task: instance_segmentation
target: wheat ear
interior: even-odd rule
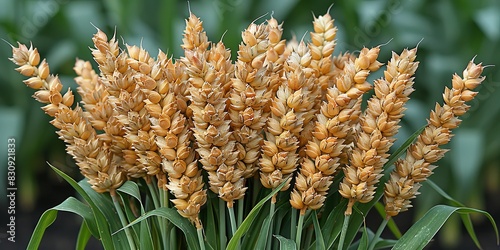
[[[465,114],[469,107],[466,102],[471,101],[478,93],[473,91],[486,77],[481,76],[484,66],[470,61],[467,67],[463,72],[462,78],[454,73],[452,80],[452,88],[445,87],[443,96],[444,102],[442,106],[436,103],[435,109],[431,111],[427,126],[417,139],[407,150],[405,158],[397,161],[388,181],[385,185],[384,197],[386,216],[395,216],[411,207],[411,199],[415,198],[422,183],[432,174],[432,170],[437,166],[431,165],[443,157],[447,150],[439,147],[448,143],[453,135],[452,130],[458,127],[461,121],[458,116]]]

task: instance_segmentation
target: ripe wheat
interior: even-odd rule
[[[321,209],[337,173],[344,175],[338,190],[341,196],[349,200],[345,214],[350,215],[356,202],[366,203],[372,200],[399,127],[409,96],[413,91],[414,75],[419,63],[415,61],[417,49],[405,50],[400,54],[393,53],[381,79],[375,80],[373,86],[367,82],[367,77],[383,65],[377,60],[381,47],[364,48],[358,53],[340,53],[334,57],[336,28],[329,14],[314,18],[311,41],[284,41],[282,26],[274,17],[260,24],[251,23],[243,32],[235,63],[231,61],[230,52],[222,42],[210,43],[200,20],[192,13],[186,22],[183,42],[184,56],[176,61],[160,51],[155,60],[141,47],[126,45],[126,51],[120,48],[114,36],[109,39],[100,29],[93,37],[94,47],[90,50],[98,65],[99,74],[92,69],[90,62],[77,60],[75,64],[77,91],[81,97],[81,105],[75,104],[72,90],[62,93],[63,87],[58,77],[51,74],[47,61],[41,61],[37,49],[20,44],[14,48],[11,61],[18,65],[17,71],[28,78],[24,83],[37,91],[32,96],[43,105],[42,109],[50,116],[59,136],[67,145],[67,152],[73,157],[81,172],[95,191],[114,193],[125,181],[143,178],[150,184],[155,181],[158,187],[173,194],[171,201],[182,216],[186,217],[199,229],[203,227],[198,215],[207,198],[207,186],[232,209],[234,201],[244,198],[248,182],[259,172],[260,182],[265,188],[274,189],[286,181],[282,192],[294,184],[290,199],[291,206],[304,215],[308,209]],[[464,103],[471,100],[478,93],[471,91],[483,81],[481,64],[470,62],[462,77],[454,75],[452,89],[446,88],[443,95],[445,104],[432,110],[426,129],[407,150],[405,158],[397,161],[389,181],[385,185],[385,208],[388,216],[395,216],[411,207],[410,200],[416,196],[421,183],[432,173],[435,164],[447,151],[438,147],[452,139],[451,131],[460,124],[459,118],[470,108]],[[374,93],[363,112],[361,107],[363,95],[374,87]],[[276,194],[271,201],[276,202]]]

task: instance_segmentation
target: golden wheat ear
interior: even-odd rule
[[[413,77],[419,62],[415,62],[416,54],[416,49],[405,50],[399,55],[393,53],[391,58],[384,73],[385,78],[379,79],[374,82],[375,95],[369,99],[367,108],[360,118],[359,124],[360,126],[354,137],[355,143],[350,159],[350,164],[344,169],[345,177],[341,185],[341,194],[350,200],[346,213],[350,215],[350,210],[354,202],[366,203],[372,200],[383,169],[382,168],[389,156],[388,152],[394,141],[393,136],[398,132],[400,118],[403,116],[404,106],[409,99],[409,95],[413,90]],[[360,83],[364,81],[365,73],[359,72],[355,77],[355,82]],[[360,64],[367,64],[360,60]],[[358,77],[362,79],[356,79]]]
[[[67,152],[72,155],[81,172],[88,180],[92,188],[98,192],[108,192],[115,189],[121,185],[125,179],[125,175],[120,167],[110,164],[113,155],[110,151],[97,136],[96,130],[87,119],[88,115],[78,106],[72,108],[74,101],[73,93],[69,89],[63,96],[61,93],[63,86],[58,77],[51,74],[49,66],[45,59],[40,62],[40,56],[37,49],[30,46],[30,48],[22,44],[18,44],[18,47],[12,47],[13,56],[10,60],[19,66],[16,70],[29,78],[24,81],[27,86],[36,90],[33,96],[38,102],[46,104],[42,109],[50,116],[55,118],[50,122],[58,129],[57,133],[62,140],[67,144]]]
[[[445,87],[443,96],[444,102],[443,106],[436,104],[435,109],[431,111],[427,126],[412,145],[407,149],[405,158],[396,162],[394,171],[392,172],[389,181],[385,184],[384,199],[387,216],[395,216],[411,207],[411,199],[415,198],[422,183],[432,174],[432,170],[437,167],[433,164],[443,157],[447,150],[438,147],[448,143],[453,135],[452,130],[458,127],[461,121],[458,117],[464,114],[470,107],[465,103],[472,100],[477,94],[473,90],[483,82],[485,78],[482,74],[484,66],[470,61],[467,67],[463,72],[462,77],[455,74],[452,79],[452,88]]]

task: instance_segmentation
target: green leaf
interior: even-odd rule
[[[495,222],[489,213],[475,209],[463,207],[455,207],[443,205],[437,205],[431,209],[408,230],[398,241],[392,249],[398,250],[400,249],[404,250],[423,249],[434,236],[453,213],[465,214],[478,213],[485,215],[490,221],[495,231],[497,238],[497,245],[499,239],[498,230]]]
[[[368,248],[368,242],[369,234],[365,224],[364,228],[363,226],[363,231],[361,239],[359,240],[359,244],[357,249],[359,250],[363,250]],[[378,239],[374,239],[372,240],[376,240]]]
[[[89,206],[85,204],[73,197],[68,197],[65,201],[53,208],[51,208],[60,211],[70,212],[78,215],[82,217],[92,235],[96,237],[98,237],[99,236],[95,219],[93,216],[92,211]]]
[[[251,248],[256,249],[264,249],[268,241],[268,237],[273,233],[273,228],[270,228],[271,220],[275,226],[274,231],[276,233],[278,232],[282,235],[286,233],[280,230],[280,227],[290,228],[291,226],[286,224],[291,222],[290,221],[288,213],[291,211],[288,199],[279,199],[278,197],[278,201],[276,204],[274,213],[266,215],[266,213],[261,213],[256,217],[252,223],[252,225],[255,225],[261,228],[260,230],[251,231],[246,234],[244,242],[253,241],[257,243]],[[283,218],[286,216],[287,220],[286,222],[283,222]],[[270,209],[270,206],[265,206],[265,209]],[[265,216],[264,219],[260,218]]]
[[[115,249],[129,249],[128,241],[125,232],[121,232],[118,234],[113,235],[112,232],[116,231],[122,227],[122,225],[109,193],[98,193],[92,189],[90,185],[86,180],[83,180],[78,183],[80,187],[84,190],[86,194],[95,206],[95,210],[101,213],[94,213],[99,215],[100,218],[95,218],[99,223],[107,225],[108,229],[105,233],[101,233],[101,237],[110,237],[114,245]]]
[[[124,212],[126,220],[128,221],[132,221],[136,219],[136,216],[132,210],[131,206],[131,200],[129,200],[130,197],[125,194],[119,194],[120,200],[121,200],[121,204],[124,204],[123,209],[122,207],[122,212]],[[133,225],[131,233],[132,233],[133,241],[136,242],[145,243],[140,241],[139,242],[140,226],[141,225]],[[130,205],[126,205],[126,204],[128,204]]]
[[[268,240],[270,227],[271,222],[273,219],[274,214],[269,214],[264,220],[262,224],[261,230],[259,230],[259,234],[255,248],[256,249],[265,249],[266,244]]]
[[[129,195],[133,197],[141,203],[141,207],[142,205],[142,204],[140,192],[139,188],[136,182],[130,181],[126,181],[128,182],[123,183],[121,187],[116,190],[119,192],[121,192]]]
[[[60,170],[48,163],[48,164],[53,170],[73,187],[84,199],[90,206],[97,225],[98,230],[99,238],[102,242],[103,247],[107,250],[111,250],[115,249],[114,243],[111,238],[111,234],[107,220],[104,216],[99,210],[96,205],[84,189],[73,179]]]
[[[94,225],[90,228],[96,229],[96,225],[91,209],[86,205],[74,198],[75,197],[70,197],[58,205],[44,212],[41,217],[33,233],[28,246],[28,249],[38,249],[38,247],[45,231],[55,220],[57,216],[58,211],[62,211],[69,212],[76,214],[83,218],[87,232],[83,232],[82,237],[86,237],[90,237],[91,232],[86,225]],[[82,233],[81,231],[79,234],[79,238]],[[85,236],[86,233],[89,236]],[[97,236],[97,232],[95,232]],[[82,238],[83,242],[84,238]]]
[[[367,241],[369,239],[373,239],[374,236],[375,238],[375,234],[368,228],[366,226],[361,230],[362,234],[362,237],[356,241],[351,244],[347,249],[350,250],[360,249],[363,250],[369,249],[369,245],[362,243],[364,244],[360,243],[363,241]],[[366,234],[366,236],[363,236],[363,234]],[[365,245],[361,247],[360,246],[360,245]]]
[[[460,216],[465,227],[469,235],[474,242],[476,246],[480,249],[481,249],[480,243],[475,232],[471,219],[469,214],[460,214]]]
[[[148,220],[145,220],[140,222],[139,228],[134,227],[137,234],[139,235],[140,249],[154,249],[152,235]],[[134,198],[138,201],[140,206],[141,214],[145,213],[144,207],[142,203],[139,187],[136,182],[130,181],[126,181],[120,188],[116,190],[121,193],[127,194]],[[128,206],[125,206],[130,222],[130,212]],[[125,196],[121,198],[125,200]]]
[[[229,242],[226,249],[236,249],[238,243],[243,235],[248,231],[254,219],[257,215],[259,212],[261,208],[268,200],[272,198],[272,196],[281,190],[286,183],[287,182],[286,180],[259,202],[257,203],[247,216],[235,233]]]
[[[85,221],[83,221],[80,228],[78,235],[76,244],[75,249],[80,250],[85,250],[87,244],[89,239],[90,239],[91,233]]]
[[[470,236],[473,240],[477,247],[480,248],[480,244],[477,238],[476,234],[474,230],[470,216],[467,214],[460,214],[460,216],[464,225]],[[425,183],[432,187],[433,189],[443,197],[449,201],[450,201],[452,205],[456,206],[465,207],[462,203],[454,199],[443,190],[436,184],[432,181],[429,178]]]
[[[343,213],[345,210],[347,203],[347,199],[342,199],[341,203],[338,204],[330,213],[325,223],[322,228],[323,234],[325,238],[327,249],[331,249],[334,243],[339,236],[341,232],[344,219],[345,218]]]
[[[154,210],[148,212],[142,215],[131,223],[115,232],[114,234],[123,231],[123,229],[130,227],[145,220],[150,217],[155,216],[163,217],[167,219],[171,222],[177,227],[182,230],[185,236],[189,249],[200,249],[198,242],[197,234],[196,230],[192,224],[185,218],[180,215],[175,208],[160,207]]]
[[[289,213],[291,209],[290,202],[286,199],[281,199],[280,200],[278,196],[278,202],[276,203],[276,207],[273,218],[274,229],[269,227],[269,231],[264,234],[262,229],[258,230],[250,230],[243,238],[242,242],[242,246],[245,246],[245,249],[262,249],[266,244],[270,234],[269,232],[282,235],[287,232],[280,233],[280,228],[290,229],[290,224]],[[262,227],[266,223],[268,223],[264,221],[269,219],[269,214],[264,212],[260,212],[254,219],[252,223],[251,228],[255,228]],[[262,211],[269,211],[271,203],[265,203],[261,210]],[[265,194],[260,197],[264,198]],[[286,218],[285,222],[282,218]]]
[[[35,228],[27,247],[27,249],[38,249],[39,246],[42,238],[46,229],[47,228],[54,222],[57,216],[58,211],[56,210],[50,209],[46,211],[45,211],[40,218]]]
[[[154,249],[153,245],[153,241],[151,235],[152,235],[149,224],[147,220],[144,220],[144,221],[140,223],[140,249]]]
[[[378,241],[376,245],[375,244],[375,249],[386,249],[390,247],[393,247],[397,242],[397,240],[383,239],[379,241]]]
[[[280,250],[296,250],[296,245],[294,241],[290,239],[284,238],[285,237],[278,235],[273,236],[275,237],[279,240],[280,244]]]
[[[291,235],[292,221],[290,218],[291,214],[293,210],[288,199],[284,198],[277,201],[276,208],[273,219],[274,229],[270,229],[275,231],[275,233],[279,233],[281,235]],[[246,238],[248,235],[244,237]]]
[[[323,237],[322,230],[319,224],[317,216],[317,212],[318,211],[314,210],[312,215],[312,219],[314,227],[316,239],[316,249],[321,250],[322,250],[326,249],[325,242]]]

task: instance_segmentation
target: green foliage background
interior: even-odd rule
[[[285,37],[290,38],[294,35],[299,39],[312,30],[312,15],[323,15],[333,3],[330,12],[339,30],[336,54],[343,50],[356,51],[365,46],[369,47],[383,44],[380,61],[385,62],[389,59],[392,51],[400,52],[403,48],[419,45],[418,59],[421,63],[416,76],[415,91],[409,104],[400,134],[400,143],[422,124],[436,101],[440,102],[443,88],[451,83],[451,74],[464,68],[470,59],[490,65],[500,65],[500,1],[494,0],[352,0],[330,1],[280,0],[276,1],[258,0],[193,0],[188,3],[183,0],[154,1],[112,0],[99,1],[43,0],[0,0],[0,37],[10,43],[31,41],[48,60],[52,72],[59,74],[65,86],[74,88],[72,68],[76,57],[92,61],[89,49],[92,45],[91,37],[98,27],[110,35],[115,33],[129,44],[141,44],[154,56],[158,47],[177,58],[182,55],[180,46],[184,21],[190,9],[204,21],[204,26],[211,41],[222,40],[233,52],[233,59],[241,39],[241,32],[252,20],[262,21],[262,15],[272,15],[283,23]],[[491,198],[500,195],[500,135],[499,131],[500,105],[500,75],[496,66],[485,70],[486,79],[456,135],[449,146],[452,150],[439,164],[432,179],[456,199],[470,206],[495,213],[500,207],[499,201]],[[17,165],[18,205],[28,212],[41,204],[37,198],[48,182],[60,182],[46,165],[47,161],[73,176],[79,176],[71,160],[65,153],[63,143],[58,140],[53,127],[48,123],[49,119],[40,109],[40,104],[31,98],[32,91],[22,84],[23,78],[14,70],[14,66],[8,59],[12,49],[6,44],[0,44],[0,152],[6,152],[7,137],[15,137],[17,144]],[[438,195],[424,185],[414,216],[420,216],[432,206],[440,202]],[[450,247],[459,243],[459,219],[447,223],[440,237]],[[5,186],[5,171],[0,172],[0,185]],[[0,156],[2,169],[6,166],[5,158]],[[6,196],[1,192],[0,201]]]

